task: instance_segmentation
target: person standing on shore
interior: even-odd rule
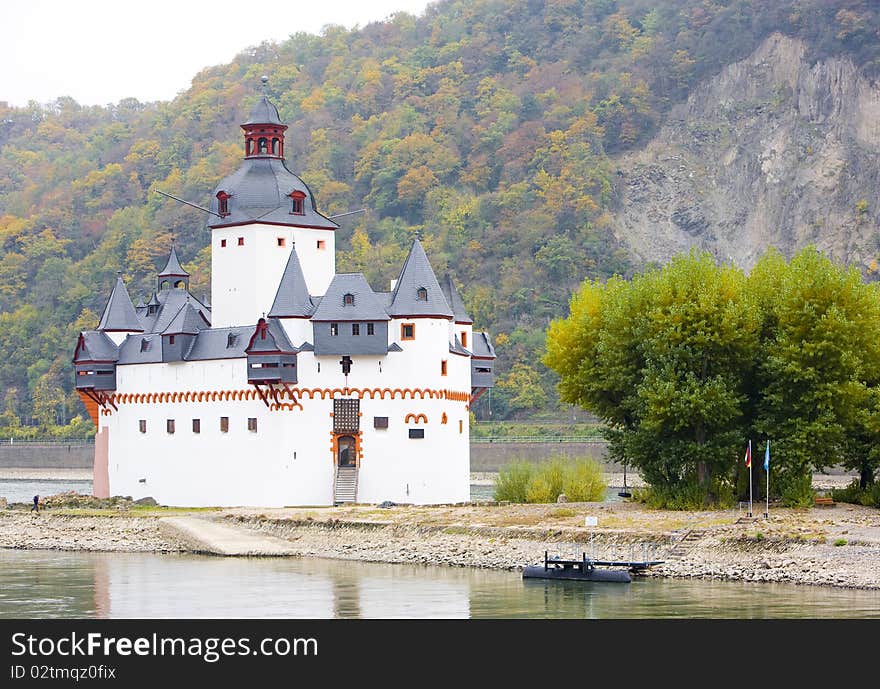
[[[31,511],[35,511],[35,512],[39,513],[39,495],[35,495],[33,499],[33,506]]]

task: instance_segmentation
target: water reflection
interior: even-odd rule
[[[637,579],[631,584],[523,581],[518,573],[438,567],[394,565],[327,560],[283,558],[220,558],[184,555],[0,550],[0,617],[25,618],[86,617],[109,618],[403,618],[700,618],[880,618],[880,597],[876,592],[789,585],[764,585],[714,581]]]

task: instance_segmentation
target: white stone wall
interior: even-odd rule
[[[111,495],[152,496],[162,504],[194,506],[235,505],[266,506],[332,504],[335,462],[332,452],[333,399],[302,394],[298,401],[303,408],[272,411],[260,400],[119,402],[118,411],[100,417],[101,426],[109,428],[109,470]],[[470,359],[448,353],[449,321],[442,319],[399,319],[390,323],[388,336],[405,350],[382,356],[357,356],[347,381],[336,356],[315,357],[311,351],[298,354],[299,389],[389,389],[384,398],[362,396],[358,502],[377,503],[385,500],[417,504],[459,502],[469,500],[469,418],[466,399],[423,398],[401,390],[449,390],[465,395],[470,391]],[[252,390],[246,379],[246,359],[118,366],[116,394]],[[302,343],[308,321],[286,320],[295,344]],[[416,340],[400,341],[400,323],[416,323]],[[375,416],[389,417],[388,429],[374,429]],[[410,439],[410,429],[424,429],[424,439]],[[221,433],[219,420],[229,416],[229,432]],[[201,433],[192,433],[192,418],[201,419]],[[257,418],[257,432],[248,431],[247,418]],[[167,433],[166,420],[175,420],[175,433]],[[138,430],[141,418],[147,422],[147,433]],[[447,361],[447,375],[441,373],[441,360]]]
[[[262,315],[269,312],[275,298],[281,277],[290,255],[291,247],[295,245],[310,294],[324,295],[335,272],[335,231],[278,226],[255,223],[237,227],[212,229],[212,275],[211,292],[212,324],[214,328],[255,324]],[[284,240],[284,246],[279,246],[278,239]],[[323,248],[318,248],[318,242],[323,242]],[[224,239],[227,246],[221,246]]]

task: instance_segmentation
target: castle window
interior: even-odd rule
[[[139,420],[139,432],[142,433],[146,433],[147,429],[147,424],[146,420],[141,419],[143,420]]]
[[[145,339],[142,339],[140,345],[140,350],[141,352],[148,351],[149,349],[149,340]]]
[[[418,428],[420,429],[409,429],[408,434],[410,439],[424,439],[424,429]]]
[[[218,200],[218,214],[222,217],[229,215],[228,206],[228,200],[231,196],[222,190],[217,193],[216,197]]]
[[[353,324],[352,325],[352,335],[355,336],[359,336],[360,334],[360,324],[355,323]]]
[[[192,419],[192,431],[195,435],[200,433],[200,419]]]
[[[222,239],[221,238],[220,243],[221,248],[225,248],[227,244],[227,240],[226,239]]]
[[[415,324],[411,323],[401,324],[401,340],[415,340]]]
[[[368,336],[372,336],[375,334],[374,329],[374,324],[372,323],[367,323],[367,334]]]
[[[175,344],[175,335],[170,335],[169,338],[169,344],[171,345]]]
[[[447,373],[447,360],[441,360],[441,375],[446,377]]]
[[[175,288],[182,289],[186,287],[186,282],[182,280],[178,280],[174,285]]]
[[[168,419],[166,422],[166,430],[168,434],[173,434],[175,431],[175,420],[173,419]]]
[[[244,237],[238,237],[238,238],[237,242],[238,246],[244,246],[245,242]]]
[[[257,430],[257,419],[252,417],[253,418],[248,418],[248,423],[247,425],[248,431],[252,432],[256,432]]]
[[[387,429],[388,425],[389,417],[380,417],[376,416],[378,417],[374,417],[374,429]]]
[[[278,147],[279,141],[276,137],[272,139],[271,147],[271,151],[273,155],[278,155]]]
[[[304,214],[304,199],[307,197],[303,191],[295,190],[288,195],[291,199],[291,214],[302,215]]]
[[[251,139],[247,139],[246,142],[246,155],[248,156],[252,155],[253,151],[253,140]]]
[[[339,324],[337,323],[330,323],[330,335],[333,336],[338,336],[339,332]]]
[[[277,237],[277,246],[280,247],[285,247],[286,245],[286,238],[281,237]]]
[[[227,433],[229,429],[229,417],[220,417],[220,431],[223,433]]]
[[[234,347],[236,343],[238,337],[237,333],[229,332],[227,337],[227,341],[226,348],[228,349]]]
[[[459,420],[459,433],[462,434],[463,434],[463,420]]]
[[[325,240],[317,240],[317,249],[319,250],[323,250],[326,248],[326,244]]]
[[[355,298],[353,294],[348,293],[343,296],[343,306],[353,306],[355,302]]]
[[[428,301],[428,292],[426,288],[420,287],[417,291],[417,301]]]
[[[462,330],[461,335],[461,343],[462,347],[467,348],[468,344],[467,332]]]
[[[169,288],[169,280],[165,280],[161,282],[160,287],[161,290],[165,290]]]
[[[268,151],[268,139],[265,137],[259,137],[257,144],[257,149],[258,154],[266,154]]]

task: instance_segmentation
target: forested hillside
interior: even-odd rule
[[[215,182],[238,166],[242,151],[239,125],[258,95],[261,74],[269,76],[269,94],[290,127],[287,134],[288,166],[310,185],[324,214],[369,209],[340,220],[338,270],[363,270],[375,288],[385,288],[400,268],[410,237],[418,230],[437,271],[451,270],[465,287],[463,295],[474,319],[496,337],[500,380],[491,400],[496,415],[549,410],[556,405],[555,380],[539,362],[548,320],[565,312],[570,294],[585,277],[602,278],[634,269],[628,252],[614,241],[611,212],[618,184],[611,157],[640,148],[657,132],[670,108],[730,63],[743,58],[774,30],[804,39],[810,61],[845,53],[868,79],[880,74],[880,15],[871,0],[779,0],[447,0],[430,6],[423,18],[402,15],[352,31],[330,26],[321,36],[296,34],[282,44],[265,44],[238,56],[231,64],[206,68],[174,101],[144,104],[130,99],[108,107],[83,107],[68,98],[20,109],[0,105],[0,329],[0,383],[3,395],[0,434],[17,426],[66,424],[82,410],[72,388],[71,356],[77,331],[95,326],[117,270],[121,270],[134,296],[149,299],[155,271],[174,235],[182,261],[193,273],[194,292],[208,292],[210,257],[204,214],[153,193],[156,188],[204,205]],[[66,432],[83,433],[89,425],[76,423]]]

